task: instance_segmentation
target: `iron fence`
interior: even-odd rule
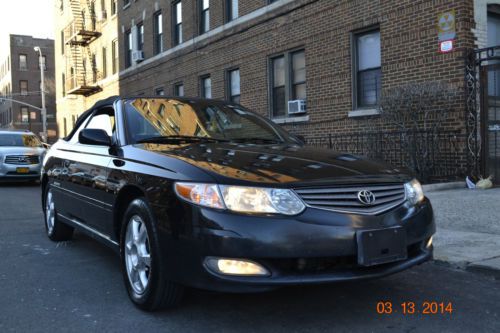
[[[443,131],[437,132],[420,131],[416,132],[376,132],[341,134],[331,134],[324,136],[306,137],[306,145],[331,149],[335,151],[365,156],[371,159],[383,161],[399,168],[406,168],[422,181],[428,182],[457,179],[467,175],[467,135],[459,131]]]

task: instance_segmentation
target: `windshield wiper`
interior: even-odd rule
[[[243,143],[258,143],[267,144],[280,143],[284,143],[284,141],[282,140],[276,139],[272,139],[253,137],[249,137],[251,138],[243,138],[231,139],[230,142]]]
[[[191,142],[227,142],[227,140],[218,139],[214,138],[206,137],[191,136],[175,135],[170,136],[156,136],[143,139],[137,141],[137,143],[169,143],[174,142],[172,143]]]

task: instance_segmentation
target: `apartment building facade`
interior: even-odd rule
[[[54,40],[48,39],[41,39],[23,35],[10,35],[7,43],[0,54],[0,98],[5,98],[0,101],[0,127],[5,128],[29,130],[39,135],[43,129],[41,110],[42,106],[41,95],[41,77],[39,59],[39,52],[33,49],[39,47],[42,54],[42,67],[44,68],[47,117],[47,131],[49,142],[58,139],[56,118],[55,89],[54,74],[55,70],[54,55]]]
[[[347,135],[396,129],[380,117],[379,103],[383,91],[413,82],[445,82],[458,92],[459,96],[443,124],[443,131],[467,134],[467,114],[465,110],[464,51],[489,46],[488,36],[496,27],[495,1],[477,0],[428,0],[406,1],[288,0],[60,0],[56,9],[56,43],[58,124],[61,135],[68,133],[78,114],[93,105],[96,101],[111,95],[171,95],[196,96],[232,100],[266,116],[295,133],[310,138]],[[456,148],[466,155],[466,139]],[[74,29],[75,24],[79,19],[85,28]]]

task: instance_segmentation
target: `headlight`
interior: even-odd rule
[[[302,212],[305,208],[304,203],[291,190],[285,189],[279,189],[221,185],[189,183],[175,183],[175,189],[179,197],[191,202],[202,206],[221,209],[226,208],[232,211],[246,213],[268,213],[273,214],[296,215]]]
[[[405,190],[407,199],[413,204],[421,203],[424,199],[424,195],[422,187],[420,183],[415,179],[405,184]]]
[[[180,198],[184,199],[192,203],[207,207],[222,209],[225,207],[222,201],[218,187],[214,184],[181,183],[175,183],[175,190],[177,194]]]
[[[220,185],[221,191],[227,208],[234,211],[252,213],[277,213],[287,215],[294,215],[298,214],[304,210],[305,206],[302,202],[291,190],[236,186],[226,186]]]

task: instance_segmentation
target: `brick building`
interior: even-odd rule
[[[359,147],[349,149],[353,134],[368,133],[394,130],[379,115],[380,92],[412,82],[442,81],[454,88],[460,95],[441,129],[462,137],[453,154],[466,154],[467,117],[464,91],[465,51],[490,45],[488,29],[496,29],[496,1],[476,0],[426,0],[382,1],[360,0],[186,0],[169,1],[123,0],[59,0],[56,10],[56,70],[58,122],[61,135],[68,133],[77,115],[98,100],[113,94],[128,95],[173,95],[202,96],[235,101],[270,118],[313,142],[319,138],[344,137],[344,144],[338,149],[360,151]],[[448,12],[454,17],[451,52],[439,52],[440,20],[448,20]],[[455,172],[464,173],[465,163]]]
[[[40,110],[29,106],[33,105],[38,108],[42,108],[41,97],[41,79],[39,63],[39,53],[33,49],[38,46],[42,51],[44,65],[48,135],[51,142],[57,138],[54,73],[55,69],[54,56],[54,40],[34,38],[30,36],[18,35],[9,35],[7,43],[2,49],[0,56],[0,96],[9,99],[0,101],[0,127],[30,130],[37,134],[41,133],[43,128]]]

